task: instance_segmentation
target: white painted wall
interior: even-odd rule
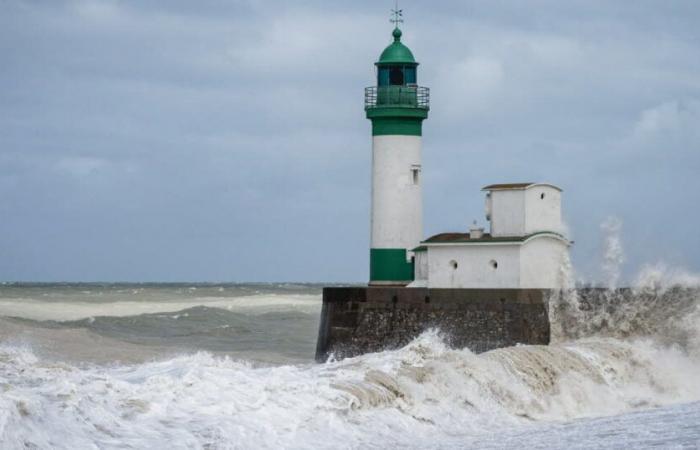
[[[490,231],[493,236],[521,236],[525,234],[525,190],[496,190],[491,192],[490,201],[491,223]]]
[[[373,136],[371,231],[371,248],[405,248],[409,250],[418,246],[423,236],[422,219],[422,173],[418,178],[418,184],[414,183],[412,169],[421,167],[421,137],[417,136],[391,135],[387,136]]]
[[[536,288],[555,289],[565,287],[565,276],[564,266],[568,258],[568,244],[563,240],[553,237],[540,235],[530,239],[522,245],[520,258],[521,288]]]
[[[486,210],[491,219],[491,234],[496,237],[503,236],[522,236],[541,231],[564,232],[561,217],[561,191],[549,184],[535,184],[525,189],[492,190],[486,197]]]
[[[525,190],[525,233],[528,234],[541,231],[551,231],[563,233],[561,214],[561,192],[557,189],[549,185],[534,185]]]
[[[520,283],[520,274],[519,245],[514,244],[483,244],[432,246],[428,247],[428,287],[433,288],[518,288]],[[490,262],[497,261],[498,267],[494,268]],[[453,268],[451,261],[457,262],[457,269]]]
[[[430,245],[423,257],[427,263],[428,271],[427,276],[429,288],[526,288],[557,289],[565,286],[564,264],[568,259],[568,243],[563,239],[546,235],[537,235],[524,242],[492,244],[456,244]],[[419,260],[416,258],[416,280],[423,280],[423,269],[419,269]],[[453,268],[453,262],[457,262],[457,268]],[[493,267],[493,262],[497,262],[497,268]],[[421,270],[419,278],[418,270]]]
[[[415,280],[423,280],[427,281],[429,276],[429,266],[428,251],[420,251],[415,253],[415,261],[414,270]]]

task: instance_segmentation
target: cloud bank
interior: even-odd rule
[[[3,1],[0,10],[0,280],[86,280],[365,281],[368,275],[370,130],[362,108],[362,88],[373,83],[373,63],[390,39],[389,6],[367,1],[346,4],[239,1]],[[425,234],[466,229],[474,218],[483,222],[481,185],[511,181],[548,181],[564,187],[565,216],[576,243],[573,256],[580,278],[600,279],[604,239],[598,225],[611,215],[622,220],[627,274],[644,264],[662,262],[700,271],[700,233],[696,233],[700,200],[700,32],[697,26],[700,7],[693,1],[656,2],[578,1],[405,2],[404,39],[421,63],[418,83],[432,87],[431,116],[424,126]]]

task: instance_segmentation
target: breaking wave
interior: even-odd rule
[[[216,354],[272,363],[297,363],[310,361],[313,355],[320,314],[320,295],[260,295],[229,298],[193,298],[187,301],[120,301],[91,304],[87,302],[65,301],[46,303],[39,300],[19,301],[10,308],[0,303],[0,342],[28,346],[35,349],[37,356],[65,361],[118,362],[140,362],[156,357],[204,350]],[[65,320],[37,320],[46,317],[52,317],[52,312],[61,310],[58,316]],[[42,303],[46,305],[48,311],[42,309]],[[9,316],[1,317],[3,312]]]
[[[600,289],[564,290],[550,299],[553,343],[548,346],[516,346],[474,355],[469,349],[449,349],[438,330],[427,331],[404,348],[319,364],[254,362],[254,358],[208,351],[162,356],[129,363],[70,362],[43,357],[36,345],[0,338],[0,448],[158,448],[165,443],[174,448],[309,448],[466,447],[497,448],[522,446],[522,436],[539,436],[543,449],[562,445],[555,436],[543,441],[562,423],[700,401],[700,277],[656,266],[644,268],[631,289],[618,289],[614,283]],[[264,330],[280,331],[278,341],[265,334],[267,344],[281,349],[295,337],[308,333],[302,340],[311,345],[315,340],[318,298],[292,296],[272,296],[258,305],[253,298],[196,300],[175,311],[157,310],[134,316],[94,316],[79,308],[71,311],[69,320],[38,323],[32,316],[4,323],[47,329],[51,339],[71,329],[124,342],[136,335],[141,343],[154,335],[162,346],[177,341],[181,332],[188,342],[198,336],[206,343],[223,333],[228,343],[240,341],[242,349],[254,344],[246,338]],[[677,433],[688,432],[691,444],[700,434],[699,403],[673,415],[674,423],[690,419]],[[621,261],[622,251],[613,238],[610,261]],[[619,272],[611,262],[614,281],[620,280]],[[292,342],[289,348],[304,348],[300,342]],[[624,423],[633,427],[637,416]]]
[[[680,348],[664,347],[648,339],[625,341],[609,338],[588,338],[569,344],[512,347],[476,355],[467,350],[448,349],[436,331],[426,333],[402,349],[317,365],[256,366],[246,361],[215,357],[205,352],[154,362],[121,366],[80,366],[46,361],[36,357],[30,349],[0,346],[0,442],[4,448],[67,448],[110,447],[153,448],[168,442],[182,448],[333,447],[457,445],[504,427],[526,427],[539,422],[615,414],[631,410],[700,399],[700,388],[692,374],[700,373],[699,363]]]
[[[259,294],[227,297],[219,296],[170,297],[144,300],[138,291],[132,294],[134,300],[123,300],[121,296],[118,301],[94,301],[94,297],[80,298],[63,298],[47,301],[42,298],[10,298],[0,299],[0,316],[24,318],[39,321],[74,321],[99,317],[126,317],[144,314],[172,313],[200,306],[251,314],[261,314],[278,311],[318,312],[320,303],[320,296],[307,294]]]
[[[692,285],[667,284],[655,275],[646,278],[656,280],[627,291],[604,290],[601,303],[590,306],[573,291],[553,299],[553,318],[566,325],[551,346],[516,346],[479,354],[447,347],[438,330],[428,331],[403,348],[323,364],[269,365],[202,352],[134,364],[72,364],[39,357],[31,347],[0,344],[0,448],[107,448],[111,447],[152,448],[167,442],[182,448],[316,447],[321,448],[403,446],[407,447],[483,445],[488,434],[505,428],[524,431],[548,422],[618,414],[636,410],[700,400],[698,338],[700,291]],[[91,322],[100,327],[126,320],[130,318],[104,318]],[[181,314],[195,315],[213,313],[200,307]],[[141,320],[161,320],[156,316],[141,316]]]

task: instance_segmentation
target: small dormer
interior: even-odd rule
[[[481,191],[486,191],[486,217],[490,222],[490,234],[495,237],[510,236],[524,236],[538,232],[547,231],[561,233],[563,229],[561,215],[561,189],[551,184],[543,183],[512,183],[508,184],[495,184],[484,187]]]

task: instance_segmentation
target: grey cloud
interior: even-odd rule
[[[12,0],[0,3],[0,255],[0,279],[55,280],[365,280],[367,276],[370,129],[362,110],[362,88],[372,83],[374,60],[390,39],[387,11],[375,3],[174,1],[118,2],[88,0],[48,2]],[[432,88],[432,115],[425,125],[424,152],[426,234],[462,228],[482,214],[481,186],[498,181],[545,180],[564,186],[566,217],[575,239],[574,261],[582,278],[600,278],[600,223],[610,215],[622,218],[628,279],[641,264],[658,260],[700,271],[700,239],[694,228],[699,215],[689,206],[700,203],[698,114],[700,97],[697,18],[700,8],[692,1],[635,1],[540,1],[407,3],[404,39],[421,62],[419,82]]]

